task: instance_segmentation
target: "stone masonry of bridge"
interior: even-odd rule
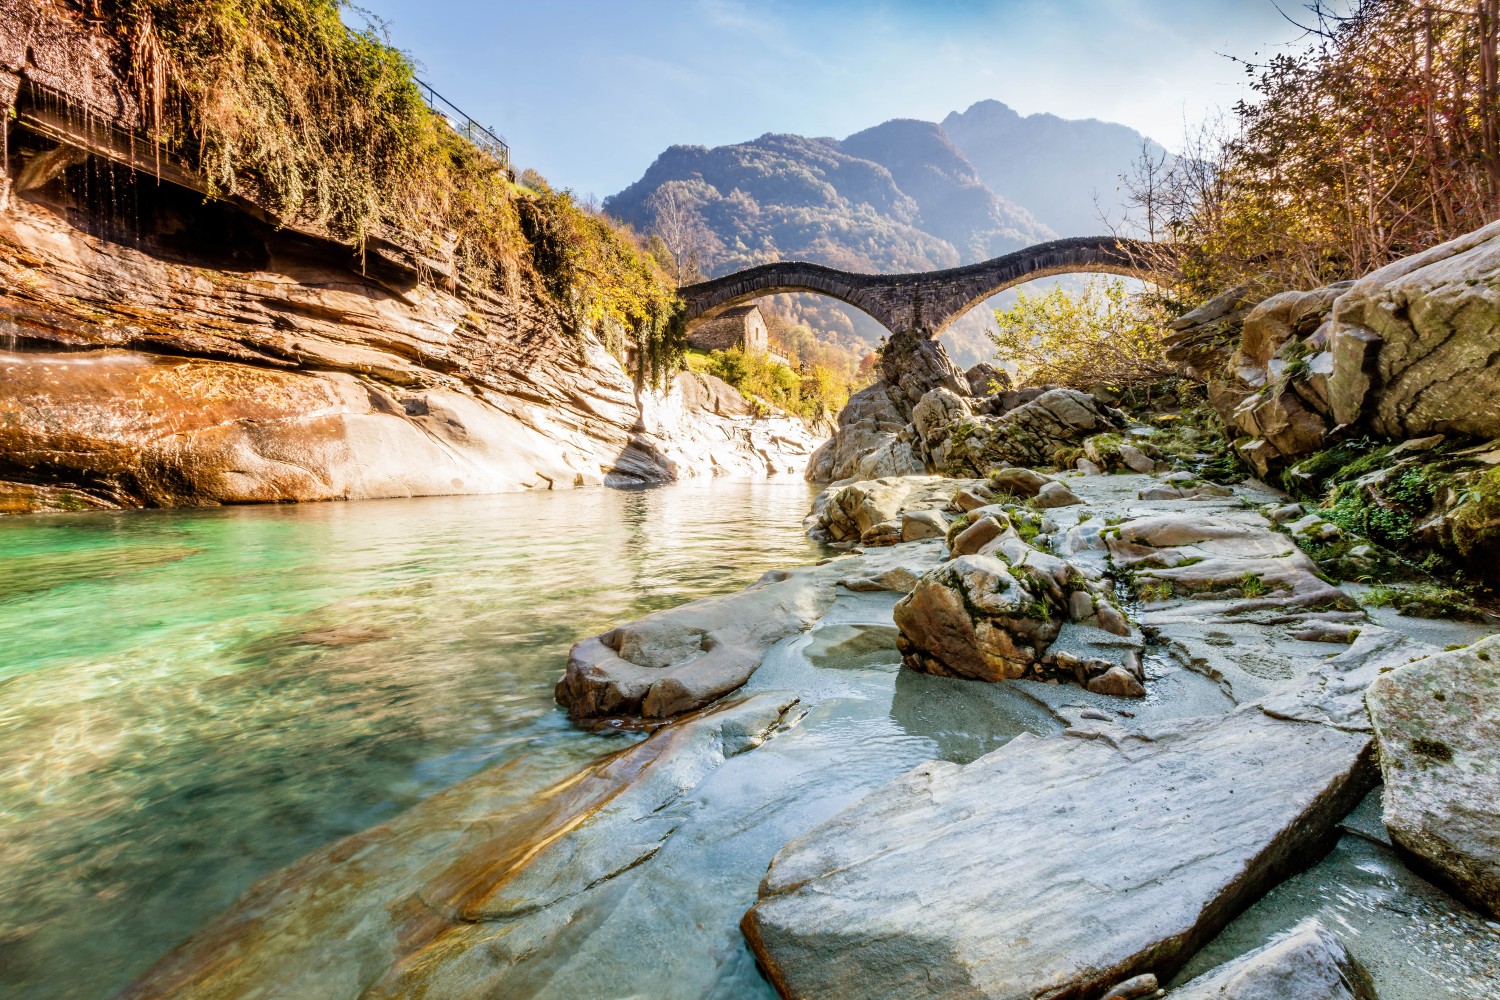
[[[735,305],[772,293],[807,292],[826,295],[864,311],[893,333],[920,331],[934,338],[969,309],[1008,287],[1040,277],[1071,273],[1106,273],[1146,278],[1152,275],[1150,244],[1116,237],[1077,237],[1039,244],[984,262],[944,270],[892,275],[852,273],[808,262],[774,262],[680,288],[689,326]]]

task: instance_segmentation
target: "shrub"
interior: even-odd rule
[[[1174,378],[1180,373],[1166,360],[1160,338],[1165,315],[1142,297],[1130,294],[1122,281],[1091,280],[1076,296],[1059,285],[1037,296],[1022,292],[1012,307],[994,312],[997,330],[990,333],[1001,361],[1015,364],[1022,384],[1056,384],[1084,390],[1105,386],[1128,391]]]
[[[555,192],[534,174],[518,187],[500,163],[459,136],[422,98],[410,59],[387,43],[376,24],[352,31],[343,21],[347,0],[96,0],[96,12],[119,41],[151,135],[161,146],[197,170],[215,197],[244,196],[289,222],[316,227],[359,248],[376,233],[437,257],[452,254],[461,286],[507,285],[524,274],[547,292],[576,330],[588,325],[620,357],[635,347],[638,379],[658,381],[677,366],[681,340],[675,294],[657,262],[636,243],[633,233],[577,206],[569,192]]]

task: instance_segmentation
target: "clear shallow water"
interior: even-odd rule
[[[0,521],[0,954],[0,996],[34,998],[107,996],[230,902],[252,881],[327,842],[378,823],[485,766],[525,754],[542,766],[575,767],[621,744],[573,729],[550,694],[572,641],[648,611],[739,588],[770,568],[808,561],[820,553],[799,531],[812,491],[800,481],[751,483],[719,481],[640,491],[607,490],[296,506],[53,516]]]

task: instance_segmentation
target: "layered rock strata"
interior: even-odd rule
[[[0,7],[0,118],[9,122],[0,191],[0,511],[368,498],[655,482],[701,475],[800,474],[817,440],[801,421],[779,414],[764,419],[734,390],[714,378],[680,373],[659,390],[639,388],[604,343],[626,339],[606,328],[581,327],[523,273],[499,288],[464,287],[450,258],[405,245],[398,234],[371,232],[356,249],[339,242],[317,218],[277,218],[257,201],[253,177],[234,198],[208,198],[208,185],[164,153],[141,155],[140,103],[120,73],[114,45],[74,4],[7,0]]]

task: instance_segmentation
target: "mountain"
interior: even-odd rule
[[[979,101],[963,112],[950,113],[942,122],[942,131],[965,156],[991,190],[1029,209],[1034,216],[1064,236],[1092,235],[1105,231],[1093,201],[1096,194],[1100,206],[1110,209],[1122,203],[1119,178],[1141,154],[1143,142],[1151,156],[1165,155],[1165,149],[1127,126],[1092,119],[1071,121],[1047,113],[1023,116],[997,100]]]
[[[982,101],[937,123],[908,119],[891,120],[841,139],[769,133],[751,141],[718,147],[672,146],[660,155],[638,181],[603,202],[606,212],[647,232],[655,220],[650,197],[671,181],[700,214],[714,238],[701,263],[711,276],[774,259],[807,260],[855,271],[920,271],[980,261],[1062,235],[1092,235],[1104,229],[1096,217],[1095,194],[1106,204],[1118,204],[1118,178],[1139,155],[1144,137],[1124,126],[1092,120],[1070,121],[1050,115],[1022,116],[998,101]],[[777,296],[775,307],[786,317],[849,347],[873,345],[884,333],[875,321],[853,309],[813,295]],[[976,308],[945,338],[956,359],[968,365],[991,353],[983,332],[989,314]]]
[[[884,166],[898,187],[918,204],[920,227],[954,246],[962,262],[987,259],[1039,241],[1055,238],[1057,234],[1037,221],[1029,211],[998,195],[985,185],[974,166],[937,124],[899,118],[852,135],[839,144],[842,152]]]
[[[664,182],[687,182],[693,203],[721,244],[706,263],[713,274],[777,258],[805,259],[853,270],[922,270],[954,266],[967,259],[995,255],[1052,236],[1026,212],[992,194],[969,162],[935,124],[896,121],[862,132],[845,140],[769,134],[748,142],[721,147],[675,146],[662,153],[638,182],[604,201],[608,213],[645,230],[654,221],[647,200]]]

